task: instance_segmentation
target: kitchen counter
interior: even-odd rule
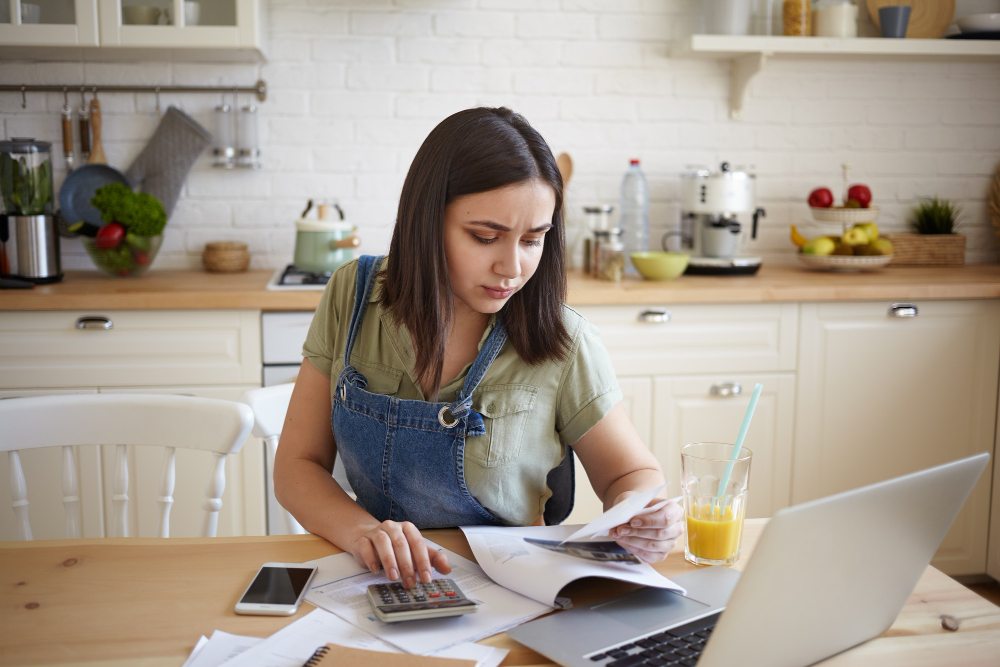
[[[668,283],[629,279],[618,285],[584,277],[578,271],[570,274],[568,302],[572,306],[634,304],[809,302],[819,301],[953,299],[1000,298],[1000,265],[932,268],[893,268],[871,273],[834,273],[809,271],[792,266],[764,266],[755,277],[684,276]],[[124,279],[108,278],[95,271],[69,271],[61,283],[37,286],[30,290],[0,290],[0,311],[180,309],[259,309],[263,311],[299,311],[316,309],[321,291],[267,290],[266,285],[273,272],[265,269],[232,274],[216,274],[194,271],[153,271],[143,277]]]

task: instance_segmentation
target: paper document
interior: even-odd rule
[[[551,544],[562,545],[576,526],[539,526],[518,528],[477,526],[461,527],[477,560],[488,576],[501,585],[544,604],[562,607],[570,606],[570,600],[557,597],[560,590],[572,581],[586,577],[601,577],[672,590],[684,593],[684,589],[660,574],[647,563],[573,555],[553,550]],[[600,542],[593,542],[585,546],[591,547]]]
[[[637,515],[654,511],[664,506],[668,501],[664,501],[648,508],[645,506],[668,486],[665,484],[629,497],[612,507],[601,515],[568,536],[564,541],[574,541],[609,535],[610,530],[616,526],[627,523]]]
[[[189,658],[189,662],[185,663],[185,667],[217,667],[249,650],[264,639],[253,636],[240,636],[216,630],[198,651]]]
[[[551,610],[550,606],[525,597],[493,582],[477,564],[445,549],[452,572],[441,576],[453,579],[469,598],[483,603],[476,612],[454,617],[390,623],[384,623],[375,616],[367,597],[367,585],[389,582],[382,571],[374,574],[357,564],[351,554],[345,553],[318,559],[305,564],[319,567],[306,601],[334,613],[352,624],[409,653],[445,655],[439,652],[457,644],[469,642],[499,633]],[[443,550],[440,546],[428,541],[432,549]]]
[[[208,638],[202,635],[198,641],[190,654],[181,667],[189,667],[195,658],[201,650],[208,642]]]

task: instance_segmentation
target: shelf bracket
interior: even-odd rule
[[[750,84],[757,75],[763,70],[770,53],[760,52],[739,56],[733,59],[731,80],[730,101],[730,120],[740,120],[746,100],[747,92]]]

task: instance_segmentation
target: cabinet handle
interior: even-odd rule
[[[710,395],[723,398],[739,396],[741,394],[742,390],[740,383],[736,382],[720,382],[712,385],[710,389]]]
[[[113,328],[113,322],[110,318],[102,316],[85,316],[78,319],[75,325],[77,329],[98,329],[109,330]]]
[[[918,309],[916,304],[908,303],[893,303],[888,310],[888,315],[892,317],[903,318],[912,318],[918,316]]]
[[[641,322],[650,323],[666,323],[670,321],[670,313],[666,310],[660,309],[643,310],[638,316],[638,320]]]

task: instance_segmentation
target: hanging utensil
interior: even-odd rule
[[[102,141],[102,120],[99,100],[96,97],[90,101],[90,121],[93,138],[93,146],[87,164],[108,164],[103,148]]]
[[[559,154],[556,158],[557,165],[563,180],[563,189],[565,190],[572,175],[573,169],[573,163],[571,157],[565,152]]]
[[[89,108],[85,98],[83,89],[81,87],[81,105],[78,110],[81,152],[81,164],[87,164],[90,153],[90,140],[91,138],[89,116]]]
[[[64,104],[62,108],[62,142],[66,167],[68,172],[72,172],[74,165],[72,119],[73,111],[68,101],[68,96],[66,88],[64,88]]]

